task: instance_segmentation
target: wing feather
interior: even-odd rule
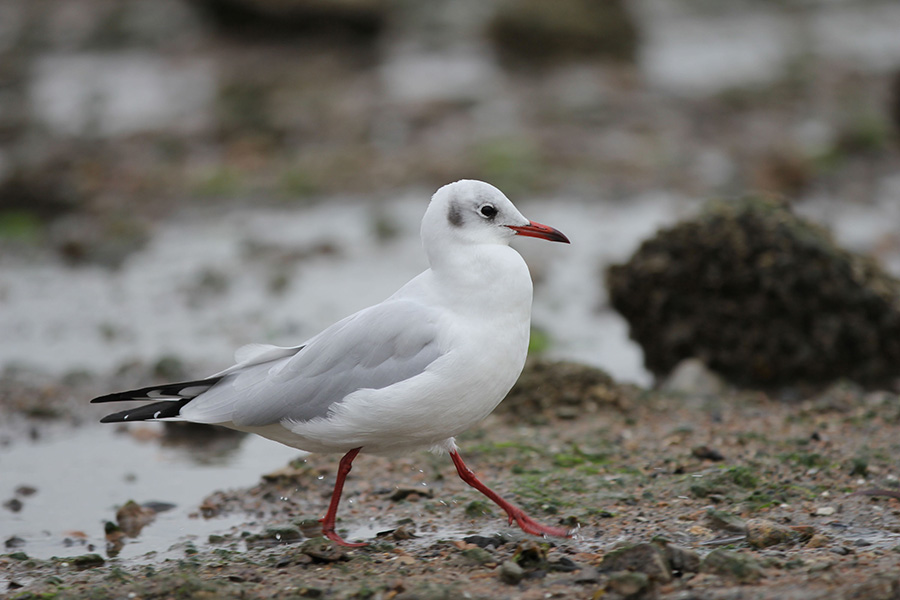
[[[231,423],[238,427],[259,427],[288,420],[299,422],[327,416],[331,409],[348,395],[360,389],[380,389],[421,374],[442,352],[439,341],[439,319],[435,310],[412,300],[396,299],[363,310],[333,325],[298,348],[280,349],[276,347],[254,348],[242,357],[247,360],[222,373],[228,375],[218,384],[183,407],[180,414],[188,420],[209,423]],[[267,361],[260,360],[268,355],[273,358]]]

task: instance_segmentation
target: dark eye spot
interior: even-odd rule
[[[497,214],[498,210],[494,206],[489,204],[484,204],[480,209],[480,214],[487,218],[493,218]]]
[[[457,227],[461,226],[463,223],[463,217],[462,212],[459,207],[457,203],[451,203],[448,208],[448,212],[447,217],[448,221],[452,226]]]

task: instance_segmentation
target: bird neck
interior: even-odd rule
[[[433,258],[431,265],[435,283],[440,289],[440,295],[450,307],[463,312],[475,311],[486,316],[492,314],[530,314],[532,298],[532,283],[528,269],[520,254],[510,247],[502,244],[464,245]]]

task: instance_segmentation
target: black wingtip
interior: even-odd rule
[[[108,415],[100,420],[101,423],[112,423],[153,420],[170,418],[179,416],[181,408],[188,403],[192,399],[177,399],[175,400],[166,400],[160,401]]]
[[[93,398],[89,403],[102,403],[124,401],[136,401],[159,400],[167,397],[174,400],[181,398],[192,398],[212,387],[217,383],[222,380],[223,376],[217,376],[205,379],[172,383],[113,393]]]
[[[95,403],[99,403],[115,401],[117,394],[107,394],[107,395],[96,397],[90,400],[90,403],[94,404]]]

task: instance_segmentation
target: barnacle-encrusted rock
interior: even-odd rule
[[[805,382],[821,384],[843,376],[865,384],[879,384],[900,375],[900,282],[885,273],[874,261],[837,247],[829,232],[794,215],[786,203],[768,199],[751,198],[737,201],[711,203],[699,217],[659,233],[644,243],[627,263],[608,268],[607,279],[612,305],[629,320],[632,337],[642,345],[647,367],[659,376],[667,373],[684,358],[698,357],[715,371],[738,383],[763,386]]]
[[[526,420],[544,419],[548,417],[571,418],[585,412],[596,411],[599,406],[612,405],[620,409],[626,408],[635,392],[632,388],[618,384],[603,370],[578,363],[533,359],[527,363],[519,379],[497,410],[501,414],[510,414]]]

